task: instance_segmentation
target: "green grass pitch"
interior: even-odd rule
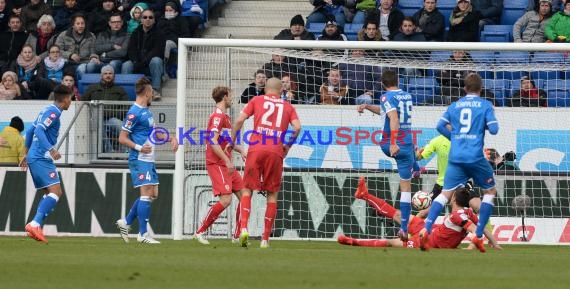
[[[130,244],[124,244],[119,238],[49,237],[50,244],[46,245],[24,237],[0,237],[0,288],[7,289],[42,289],[137,288],[198,288],[202,289],[217,288],[376,288],[455,288],[517,288],[570,288],[570,247],[558,246],[508,246],[502,251],[491,250],[485,254],[473,251],[459,250],[433,250],[426,252],[408,249],[350,247],[331,242],[303,241],[272,241],[269,249],[258,249],[259,241],[253,240],[250,248],[241,248],[227,240],[213,240],[209,247],[190,240],[179,241],[163,240],[162,244],[154,246],[137,244],[134,239]]]

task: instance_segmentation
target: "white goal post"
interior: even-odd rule
[[[449,100],[440,97],[444,86],[438,70],[475,70],[483,76],[487,88],[497,96],[497,111],[502,131],[499,137],[488,138],[485,146],[497,148],[501,155],[512,150],[520,157],[517,161],[522,173],[498,173],[499,196],[492,219],[495,225],[496,234],[503,242],[516,243],[521,234],[531,243],[542,244],[570,243],[570,217],[567,207],[570,202],[566,197],[569,182],[570,134],[565,124],[570,109],[563,107],[567,100],[558,92],[565,91],[567,98],[570,87],[548,87],[549,84],[570,82],[570,65],[568,44],[415,42],[384,42],[298,41],[200,38],[196,39],[179,39],[178,54],[176,132],[184,132],[190,127],[203,128],[214,105],[209,92],[216,85],[227,85],[233,89],[235,100],[230,114],[234,120],[244,104],[238,104],[242,92],[264,62],[269,62],[273,55],[298,59],[307,73],[316,73],[309,66],[317,62],[344,68],[360,65],[397,70],[404,88],[422,97],[414,108],[414,127],[433,128]],[[341,232],[355,234],[361,237],[392,236],[392,224],[373,216],[373,211],[361,201],[354,201],[353,196],[339,191],[353,192],[355,179],[362,174],[374,180],[370,187],[386,191],[382,194],[397,208],[397,175],[378,147],[369,142],[363,147],[350,145],[299,146],[287,162],[283,185],[287,195],[281,204],[286,206],[281,213],[274,231],[277,237],[300,239],[329,239]],[[192,233],[212,198],[208,195],[198,195],[197,183],[207,187],[207,177],[203,173],[203,147],[183,141],[176,155],[173,191],[172,224],[172,239],[179,240]],[[296,105],[302,122],[310,132],[338,127],[367,131],[382,129],[384,119],[355,115],[354,101],[341,106],[319,105],[318,81],[314,92]],[[506,107],[522,75],[532,76],[538,86],[559,98],[548,102],[548,108],[534,107]],[[510,202],[519,195],[530,195],[533,204],[525,211],[528,230],[520,230],[520,213]],[[429,192],[436,177],[434,159],[424,162],[429,171],[415,187]],[[231,210],[212,236],[227,237],[233,225]],[[473,52],[473,61],[453,63],[447,61],[453,51]],[[308,75],[295,75],[300,88],[309,90]],[[361,59],[354,59],[350,54],[354,49],[375,52]],[[526,61],[505,56],[513,51],[528,54]],[[433,133],[432,129],[424,131],[425,137],[418,145],[422,147]],[[548,130],[556,131],[557,136],[550,136]],[[381,91],[375,91],[372,98],[377,97]],[[496,58],[484,59],[486,54]],[[252,201],[252,211],[257,209]],[[532,133],[542,134],[533,138]]]

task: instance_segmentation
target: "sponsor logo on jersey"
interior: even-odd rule
[[[225,187],[226,191],[229,191],[230,190],[230,186],[226,184]]]
[[[135,117],[135,115],[133,114],[129,114],[127,118],[129,120],[133,120]]]
[[[382,96],[381,100],[382,102],[386,102],[386,96]]]
[[[143,173],[139,173],[138,176],[138,180],[144,180],[145,176]]]
[[[222,118],[216,117],[213,119],[213,122],[214,126],[219,126],[221,119]]]
[[[133,124],[132,121],[128,120],[125,122],[125,128],[130,129],[131,129]]]
[[[54,119],[58,116],[54,113],[51,113],[49,117],[52,119]]]
[[[49,172],[49,177],[53,179],[56,178],[56,173],[54,172]]]
[[[45,126],[50,126],[52,123],[52,119],[50,118],[46,118],[43,123]]]

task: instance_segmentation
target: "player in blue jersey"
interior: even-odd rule
[[[63,193],[61,189],[59,176],[55,165],[53,161],[62,158],[56,147],[60,126],[60,117],[63,110],[67,110],[71,103],[71,97],[73,93],[70,89],[63,85],[59,85],[54,88],[54,103],[48,106],[41,111],[31,127],[26,131],[25,150],[26,157],[20,162],[20,166],[24,168],[28,168],[32,177],[36,189],[44,192],[44,196],[40,201],[38,205],[36,214],[31,222],[24,227],[29,237],[41,242],[48,243],[43,233],[42,227],[46,218],[54,209],[59,199]]]
[[[412,121],[412,98],[410,94],[402,90],[398,86],[398,75],[393,71],[386,71],[382,74],[381,81],[386,92],[381,98],[381,106],[365,104],[358,106],[357,110],[361,113],[366,109],[376,114],[386,114],[386,118],[384,126],[384,135],[388,138],[382,140],[381,149],[386,155],[395,159],[400,179],[400,186],[401,192],[400,199],[401,225],[398,235],[402,241],[407,241],[408,237],[408,224],[411,211],[411,180],[413,171],[420,171],[416,161],[413,140],[413,132],[411,131]]]
[[[148,109],[154,96],[150,80],[146,78],[141,78],[135,83],[136,98],[135,102],[129,110],[126,119],[123,121],[122,130],[119,136],[119,142],[124,145],[130,148],[129,158],[128,162],[133,186],[140,189],[140,198],[136,199],[127,216],[123,219],[119,219],[116,223],[122,238],[127,244],[129,241],[128,233],[132,224],[137,217],[139,224],[139,233],[136,240],[141,243],[158,244],[160,242],[150,237],[147,231],[147,226],[150,216],[151,206],[151,202],[158,197],[158,177],[155,166],[155,142],[165,140],[167,135],[155,129],[155,124],[152,112]],[[175,153],[178,148],[178,144],[175,137],[170,137],[169,141]]]
[[[479,210],[479,220],[477,224],[476,236],[472,238],[472,242],[482,252],[486,252],[481,239],[486,225],[493,210],[493,199],[497,192],[492,167],[485,158],[483,152],[485,132],[487,130],[494,135],[498,133],[499,128],[492,104],[479,96],[483,87],[481,78],[478,74],[472,73],[466,77],[464,82],[466,95],[450,105],[437,124],[437,130],[451,141],[451,145],[447,170],[445,175],[442,193],[433,202],[426,220],[425,227],[420,233],[420,248],[424,250],[428,249],[428,236],[431,232],[433,223],[456,189],[463,187],[469,178],[473,178],[474,182],[483,189],[484,195]]]

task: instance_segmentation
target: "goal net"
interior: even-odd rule
[[[417,133],[417,146],[422,147],[438,134],[434,127],[448,104],[464,95],[462,79],[470,72],[476,72],[484,79],[482,96],[493,102],[500,125],[499,135],[486,137],[485,147],[496,149],[490,155],[499,166],[496,175],[498,194],[492,219],[495,237],[502,242],[520,242],[525,238],[530,243],[553,244],[570,242],[570,189],[569,172],[570,132],[567,125],[570,101],[570,60],[564,46],[556,44],[360,42],[270,41],[227,39],[181,39],[179,53],[177,115],[178,138],[184,133],[184,143],[176,157],[173,233],[175,239],[192,234],[216,200],[211,193],[211,184],[205,169],[205,148],[200,138],[215,104],[211,97],[212,88],[218,85],[230,86],[234,94],[234,103],[229,113],[234,121],[247,101],[261,92],[262,83],[269,77],[280,77],[287,83],[282,96],[294,104],[303,126],[301,137],[285,159],[282,187],[279,196],[277,217],[272,236],[295,239],[333,239],[341,233],[360,238],[388,238],[396,236],[398,225],[392,221],[377,215],[374,209],[354,196],[359,176],[366,176],[370,192],[399,208],[399,180],[394,161],[383,154],[379,146],[384,119],[369,112],[358,114],[355,104],[378,103],[383,92],[379,80],[384,70],[398,71],[401,88],[411,93],[413,99],[412,124]],[[234,198],[233,204],[207,232],[210,237],[229,238],[235,225],[235,209],[238,201]],[[412,191],[422,190],[430,192],[437,178],[436,160],[433,156],[419,163],[428,170],[413,182]],[[262,194],[254,194],[249,229],[252,236],[261,236],[266,199]],[[235,166],[243,172],[243,162],[235,155]],[[252,128],[252,120],[247,120],[244,129]],[[504,164],[515,166],[518,170],[504,169]]]

